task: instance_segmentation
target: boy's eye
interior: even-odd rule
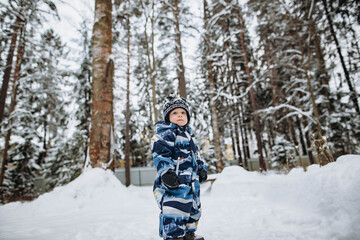
[[[179,114],[186,115],[186,111],[176,112],[178,111],[174,111],[170,114],[175,115]]]

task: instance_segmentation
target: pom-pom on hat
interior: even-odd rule
[[[188,120],[188,124],[190,120],[190,114],[189,107],[187,103],[185,98],[176,97],[175,94],[176,93],[172,93],[167,97],[166,98],[163,107],[163,114],[165,122],[170,122],[169,117],[170,112],[173,110],[177,108],[181,108],[185,110],[187,114]]]

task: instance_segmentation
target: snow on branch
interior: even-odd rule
[[[165,6],[169,8],[173,11],[175,11],[175,7],[171,4],[166,1],[161,1],[161,3],[165,5]]]
[[[311,5],[308,16],[307,18],[310,19],[311,17],[314,6],[314,0],[312,0],[311,3]]]
[[[274,107],[270,107],[256,111],[256,113],[263,114],[266,116],[272,114],[277,111],[284,108],[291,110],[293,110],[277,121],[280,122],[285,119],[295,115],[300,115],[306,117],[311,121],[314,123],[316,123],[316,122],[312,115],[312,111],[310,110],[306,112],[305,112],[301,109],[291,105],[287,104],[281,104]]]
[[[301,56],[301,52],[299,50],[295,49],[287,49],[289,50],[284,50],[283,53],[290,53],[297,54]]]
[[[229,14],[229,10],[231,7],[231,5],[228,5],[228,6],[218,13],[213,16],[209,21],[208,23],[209,27],[216,23],[217,23],[217,22],[221,16],[228,14]]]
[[[248,95],[248,93],[253,86],[259,82],[260,82],[260,80],[256,80],[249,86],[248,86],[243,94],[237,96],[233,96],[230,94],[222,92],[222,91],[226,86],[221,87],[217,92],[215,97],[212,98],[211,101],[216,101],[220,95],[221,96],[224,97],[230,100],[234,100],[242,98]]]

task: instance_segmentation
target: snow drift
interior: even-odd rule
[[[206,230],[222,226],[220,231],[215,231],[215,239],[222,239],[223,235],[230,239],[335,239],[349,239],[353,240],[360,239],[360,156],[348,155],[339,158],[336,163],[331,163],[322,167],[315,165],[309,167],[306,173],[300,168],[294,169],[287,175],[268,174],[264,175],[257,172],[248,172],[239,167],[227,167],[218,178],[212,187],[211,196],[206,198],[203,204],[204,212],[202,225]]]
[[[206,191],[210,184],[204,184],[202,197],[203,215],[200,221],[198,232],[208,240],[236,239],[259,240],[277,239],[330,240],[353,240],[360,239],[360,155],[347,155],[341,157],[334,163],[321,167],[315,165],[309,167],[305,174],[301,168],[293,169],[287,176],[273,173],[262,174],[255,172],[248,172],[239,167],[228,167],[218,176],[210,191]],[[152,187],[133,187],[125,188],[111,172],[100,169],[88,169],[77,179],[65,186],[59,187],[31,202],[23,203],[18,202],[0,206],[0,240],[54,239],[81,240],[158,239],[158,209],[152,194]]]

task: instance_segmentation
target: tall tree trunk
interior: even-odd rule
[[[215,79],[213,75],[212,66],[212,61],[208,59],[207,64],[208,76],[210,84],[211,99],[210,104],[211,110],[211,114],[213,133],[213,137],[215,148],[215,156],[218,162],[216,166],[218,172],[221,172],[224,166],[223,163],[223,155],[221,150],[221,146],[220,137],[221,139],[219,128],[219,124],[217,106],[215,98],[216,97],[215,90],[216,88],[215,83]],[[205,39],[206,49],[207,49],[206,53],[209,58],[210,55],[210,43],[209,36],[207,32],[208,31],[207,22],[207,5],[206,0],[204,0],[204,19]]]
[[[149,109],[149,114],[151,123],[153,123],[153,119],[152,115],[153,111],[153,105],[151,104],[149,104],[149,108],[148,111]],[[151,96],[151,95],[148,89],[144,90],[146,91],[146,93],[149,97],[150,99]],[[151,100],[148,101],[150,102]],[[152,129],[151,131],[153,131]]]
[[[112,50],[112,0],[95,0],[95,21],[93,29],[92,48],[92,80],[92,110],[91,121],[90,144],[90,156],[92,167],[101,167],[114,169],[114,164],[109,165],[111,153],[111,133],[113,110],[113,84],[114,64],[112,60],[109,60]]]
[[[250,159],[250,153],[248,137],[247,131],[247,127],[245,123],[244,118],[245,116],[243,103],[241,103],[241,113],[240,126],[242,138],[243,147],[244,151],[244,162],[246,167],[247,165],[247,160]]]
[[[154,33],[154,27],[155,19],[154,15],[155,9],[154,10],[155,0],[153,0],[152,3],[152,14],[150,17],[146,15],[146,20],[144,26],[144,31],[146,48],[148,63],[148,69],[150,74],[150,78],[152,94],[152,107],[154,110],[154,122],[157,122],[159,118],[158,117],[158,110],[156,107],[157,103],[156,92],[156,63],[154,47],[155,42]],[[149,18],[150,18],[151,25],[151,29],[150,42],[147,33],[147,23]]]
[[[356,91],[353,86],[351,81],[349,72],[347,69],[344,58],[341,51],[341,48],[336,35],[333,24],[332,19],[329,12],[326,0],[322,0],[324,7],[327,19],[329,23],[331,34],[334,40],[341,63],[344,73],[350,92],[350,97],[354,104],[354,107],[357,113],[360,114],[360,109],[359,104],[357,99],[357,95]]]
[[[241,13],[239,8],[238,13],[238,17],[240,25],[240,29],[242,30],[241,35],[241,42],[243,53],[244,62],[247,76],[248,84],[250,88],[249,92],[253,115],[254,125],[256,136],[258,150],[259,158],[259,165],[260,171],[266,171],[267,169],[265,161],[263,155],[263,146],[261,138],[260,122],[258,114],[254,113],[258,110],[256,102],[254,90],[252,86],[253,82],[251,72],[249,65],[249,62],[247,56],[247,50],[245,40],[245,24]]]
[[[90,116],[91,118],[91,91],[86,90],[85,96],[86,102],[85,106],[86,112],[86,118],[87,120]],[[86,130],[86,142],[84,150],[84,154],[85,158],[84,157],[84,162],[86,165],[86,160],[88,159],[89,147],[90,131],[90,127],[91,126],[87,125]],[[91,70],[89,70],[87,74],[88,78],[87,77],[88,83],[89,84],[91,84]],[[90,50],[89,53],[90,55]]]
[[[300,136],[300,140],[302,147],[302,151],[305,156],[307,154],[307,150],[304,139],[303,128],[301,125],[301,123],[299,117],[296,117],[296,122]]]
[[[240,125],[240,131],[242,142],[243,149],[244,153],[244,168],[248,170],[249,170],[248,161],[250,158],[249,153],[249,149],[248,145],[247,138],[244,133],[245,132],[244,128],[245,127]]]
[[[10,107],[9,111],[9,115],[11,118],[11,113],[15,110],[16,100],[18,85],[17,81],[18,77],[21,67],[21,62],[23,58],[24,52],[24,45],[25,45],[23,37],[21,37],[21,38],[18,45],[17,54],[16,66],[15,68],[12,87],[12,93]],[[2,187],[5,173],[7,164],[8,162],[8,152],[10,144],[11,133],[12,129],[12,120],[10,117],[9,122],[9,129],[7,133],[6,134],[5,143],[5,147],[3,153],[3,157],[1,170],[0,175],[0,188]]]
[[[155,36],[154,32],[155,26],[155,15],[154,17],[155,9],[155,0],[154,0],[152,4],[152,9],[151,26],[151,46],[152,66],[152,73],[151,77],[152,91],[152,98],[155,117],[154,122],[157,122],[159,119],[158,109],[156,107],[157,103],[156,92],[156,80],[157,76],[155,52]]]
[[[272,69],[271,70],[271,94],[273,102],[273,106],[277,106],[279,104],[280,100],[280,90],[278,84],[277,74],[276,74],[274,61],[273,61],[270,50],[269,51],[270,46],[270,42],[267,40],[266,39],[265,53],[267,60],[268,64],[268,68]],[[275,119],[277,119],[277,113],[275,113]]]
[[[293,119],[289,118],[288,121],[289,119],[289,124],[290,132],[293,144],[294,143],[297,147],[298,143],[297,136],[295,130],[294,123]]]
[[[239,107],[237,103],[236,103],[234,107],[235,108],[235,112],[238,117],[239,118],[235,119],[235,126],[236,136],[237,146],[236,146],[239,156],[238,162],[241,162],[243,168],[247,169],[247,162],[245,150],[243,147],[243,155],[242,155],[241,146],[241,145],[244,146],[243,139],[243,133],[241,125],[241,120],[242,116],[240,114]],[[244,156],[244,160],[243,157],[241,157]]]
[[[310,164],[310,165],[315,164],[315,161],[311,150],[311,146],[312,146],[309,134],[309,132],[307,132],[305,133],[305,137],[307,148],[307,152]]]
[[[245,136],[246,132],[245,128],[244,119],[243,102],[239,101],[236,101],[234,113],[238,116],[239,116],[237,123],[238,127],[237,131],[240,131],[241,143],[242,146],[244,159],[243,160],[244,168],[248,170],[249,170],[248,166],[249,152],[247,141],[247,137]],[[237,87],[234,95],[240,95],[240,89],[238,88]],[[240,138],[239,140],[239,144],[238,148],[240,149]],[[234,84],[236,83],[234,79]]]
[[[270,87],[273,104],[274,107],[278,105],[280,102],[280,90],[278,84],[278,78],[275,69],[275,65],[273,59],[272,60],[270,49],[269,51],[270,46],[270,42],[266,39],[265,53],[267,58],[268,66],[271,72],[271,76]],[[269,135],[268,137],[270,150],[274,144],[275,140],[274,139],[274,129],[276,129],[277,124],[270,124],[274,121],[275,123],[278,119],[279,114],[277,110],[274,114],[274,116],[273,120],[269,120],[268,125],[269,131]],[[282,111],[280,108],[280,116]]]
[[[3,119],[6,99],[8,87],[12,68],[13,62],[14,53],[16,46],[18,35],[19,30],[24,21],[18,16],[13,26],[13,31],[10,44],[9,51],[7,57],[6,64],[3,77],[3,81],[1,90],[0,95],[0,123],[1,125]]]
[[[273,124],[272,120],[274,119],[270,119],[267,121],[268,125],[268,137],[269,149],[271,150],[274,145],[275,140],[274,139],[273,126],[276,124]]]
[[[321,92],[325,97],[327,101],[326,106],[329,114],[331,112],[330,97],[329,89],[330,89],[329,85],[329,81],[330,79],[327,73],[325,64],[324,55],[321,46],[321,41],[316,29],[316,26],[313,21],[311,15],[308,23],[309,29],[311,36],[313,36],[313,42],[316,54],[317,60],[319,67],[319,76],[321,83]]]
[[[182,53],[181,36],[179,19],[179,15],[178,0],[174,0],[172,9],[173,11],[175,22],[174,20],[175,28],[175,46],[176,62],[177,60],[176,66],[176,70],[178,78],[179,84],[179,91],[180,97],[182,97],[186,98],[187,96],[186,89],[185,70],[184,66]]]
[[[126,25],[127,27],[127,77],[127,83],[126,104],[126,124],[125,143],[125,184],[127,187],[131,184],[130,179],[130,36],[130,17],[128,14],[126,19],[127,23]]]
[[[236,156],[237,158],[238,165],[244,167],[244,165],[241,153],[240,142],[240,137],[239,132],[240,128],[239,126],[238,119],[234,119],[234,123],[235,137],[236,140],[234,144],[237,146],[235,146],[236,148],[237,153],[238,151],[238,156]]]
[[[237,156],[236,154],[237,161],[239,166],[244,167],[243,161],[241,153],[240,142],[239,130],[240,130],[239,124],[240,112],[238,107],[237,100],[229,100],[231,105],[231,111],[234,116],[238,116],[231,119],[233,119],[232,122],[234,122],[234,135],[235,133],[234,140],[235,138],[234,145],[234,150],[236,147]],[[236,77],[232,77],[230,81],[230,91],[232,95],[232,96],[236,96],[238,94],[236,90],[235,85]]]

